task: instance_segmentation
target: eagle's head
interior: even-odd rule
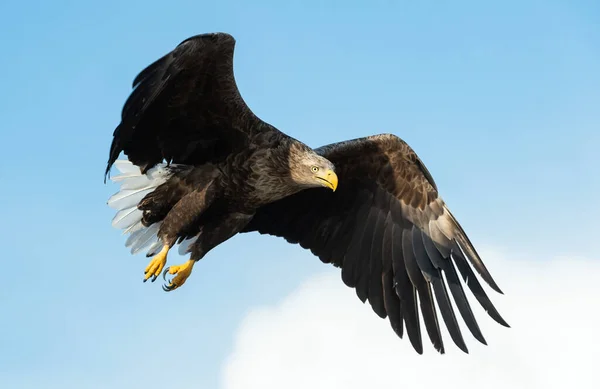
[[[292,147],[290,151],[289,160],[290,173],[292,178],[295,183],[307,188],[316,187],[327,187],[334,191],[338,188],[338,177],[335,172],[335,167],[332,162],[314,152],[313,150],[307,147]]]

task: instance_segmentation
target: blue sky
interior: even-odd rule
[[[231,351],[235,330],[252,306],[277,302],[310,275],[326,269],[306,251],[273,238],[248,235],[236,237],[213,251],[198,265],[185,287],[171,294],[141,282],[146,257],[130,255],[119,232],[111,227],[113,212],[105,203],[118,186],[103,183],[103,173],[113,130],[136,72],[192,34],[225,30],[236,37],[235,74],[243,97],[258,116],[312,146],[383,132],[393,132],[412,145],[431,171],[444,198],[475,243],[546,256],[561,254],[591,256],[597,252],[599,179],[600,103],[600,4],[594,1],[508,1],[484,4],[475,1],[437,2],[380,1],[366,2],[332,1],[248,2],[154,1],[54,2],[4,0],[0,5],[1,60],[0,65],[0,142],[3,156],[0,231],[3,243],[4,284],[0,296],[4,317],[0,339],[0,381],[12,388],[54,387],[160,387],[171,382],[192,382],[199,387],[218,387],[223,361]]]

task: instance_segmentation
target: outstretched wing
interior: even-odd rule
[[[255,116],[240,96],[233,74],[233,58],[235,38],[225,33],[195,35],[182,42],[172,51],[145,68],[133,81],[134,89],[123,107],[121,121],[114,133],[106,174],[122,150],[133,164],[140,166],[143,174],[154,165],[163,161],[195,165],[223,160],[230,154],[247,146],[253,135],[265,130],[278,131]]]
[[[495,291],[501,292],[463,230],[439,196],[433,179],[413,150],[403,141],[392,135],[379,135],[325,146],[315,150],[335,164],[340,183],[335,193],[325,189],[310,189],[268,205],[260,209],[246,230],[283,237],[288,241],[309,249],[325,263],[331,263],[341,268],[343,282],[356,290],[358,297],[364,302],[368,300],[374,311],[382,318],[388,317],[394,331],[402,338],[405,328],[415,351],[423,353],[419,309],[430,339],[436,349],[443,354],[444,350],[435,302],[454,342],[463,352],[468,352],[450,298],[451,294],[460,314],[474,337],[485,344],[485,340],[474,317],[459,278],[459,273],[472,293],[492,318],[504,326],[508,326],[493,305],[473,271],[472,266]]]

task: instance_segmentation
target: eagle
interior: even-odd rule
[[[431,174],[412,148],[397,136],[389,133],[343,141],[313,149],[257,117],[242,99],[234,78],[233,65],[235,38],[228,33],[205,33],[185,39],[171,51],[142,70],[133,81],[133,90],[124,103],[120,122],[114,131],[105,176],[120,184],[120,190],[108,200],[108,205],[117,211],[111,224],[128,235],[125,245],[135,254],[143,251],[151,259],[144,272],[144,281],[155,281],[162,272],[165,291],[172,291],[182,286],[190,276],[194,265],[212,249],[239,233],[255,232],[279,237],[310,251],[323,262],[341,269],[341,280],[381,318],[387,318],[394,332],[401,338],[406,333],[415,352],[423,354],[422,322],[432,345],[440,354],[445,352],[437,309],[453,342],[461,351],[468,352],[451,299],[473,337],[483,344],[487,344],[465,294],[464,283],[491,318],[502,326],[509,327],[492,303],[475,273],[496,292],[502,293],[463,229],[441,198]],[[177,244],[180,255],[190,255],[185,263],[166,267],[168,254]],[[111,178],[110,170],[113,165],[121,172]],[[127,159],[118,159],[122,151]]]

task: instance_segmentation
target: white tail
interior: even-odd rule
[[[143,214],[137,207],[140,201],[149,193],[165,182],[170,177],[171,172],[164,163],[159,164],[148,170],[146,174],[141,174],[139,167],[126,160],[117,160],[114,165],[122,174],[110,178],[114,182],[121,182],[120,191],[111,196],[107,204],[118,211],[112,221],[113,227],[122,229],[125,234],[130,234],[125,245],[131,248],[131,253],[136,254],[148,248],[147,256],[156,255],[162,247],[157,235],[162,222],[155,223],[149,227],[143,226],[141,221]]]

